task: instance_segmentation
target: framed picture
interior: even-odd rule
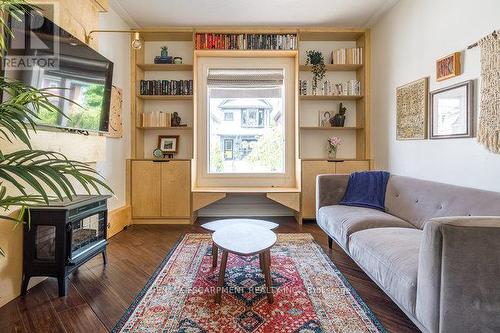
[[[396,89],[396,136],[397,140],[419,140],[426,139],[427,133],[427,120],[428,98],[428,78],[426,77],[407,84]]]
[[[455,53],[439,59],[436,62],[436,80],[441,81],[453,77],[460,75],[461,68],[460,64],[460,60],[461,52],[455,52]]]
[[[178,152],[178,144],[179,136],[159,136],[158,141],[158,149],[160,149],[163,153],[168,154],[173,154]]]
[[[319,111],[318,114],[318,126],[321,127],[331,127],[330,120],[333,117],[334,113],[333,111]]]
[[[473,81],[469,80],[461,83],[430,92],[430,112],[429,116],[430,120],[429,133],[430,139],[459,138],[469,138],[474,136],[473,121],[474,108],[473,91]]]

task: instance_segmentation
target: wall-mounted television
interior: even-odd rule
[[[5,36],[8,48],[2,62],[2,75],[9,79],[15,79],[37,88],[52,88],[50,92],[66,98],[50,98],[51,103],[57,106],[63,114],[43,109],[38,112],[39,119],[34,120],[41,126],[45,126],[95,132],[107,132],[109,124],[109,115],[113,68],[112,62],[45,17],[38,13],[33,13],[21,21],[10,17],[9,25],[14,34],[13,38],[9,34]]]

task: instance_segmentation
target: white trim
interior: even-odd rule
[[[196,64],[195,79],[196,98],[195,127],[195,153],[194,157],[197,163],[193,163],[194,187],[223,187],[228,186],[249,187],[283,187],[292,188],[297,186],[296,173],[296,136],[295,89],[296,83],[295,56],[271,57],[231,57],[229,52],[227,56],[209,57],[200,56],[195,59]],[[283,69],[285,74],[285,100],[284,104],[285,114],[285,173],[243,174],[208,174],[208,155],[206,142],[207,132],[207,75],[209,68],[220,68],[256,68]]]

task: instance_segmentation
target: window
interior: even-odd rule
[[[253,70],[218,69],[209,71],[208,79],[209,121],[207,136],[209,160],[209,173],[219,174],[228,173],[284,173],[285,145],[283,99],[283,70]]]
[[[221,55],[211,56],[195,55],[197,95],[195,109],[195,137],[193,171],[193,191],[201,191],[211,188],[242,187],[260,188],[279,187],[293,189],[297,188],[298,182],[296,166],[298,149],[297,149],[295,92],[296,76],[296,54],[274,55],[260,57],[233,56],[234,52],[221,51]]]
[[[246,128],[257,127],[264,127],[265,110],[263,109],[242,109],[241,112],[242,116],[241,117],[241,123],[242,127],[248,127]]]
[[[227,160],[232,160],[233,158],[233,139],[224,139],[224,159]]]
[[[232,111],[228,111],[224,112],[224,121],[234,121],[234,115]]]

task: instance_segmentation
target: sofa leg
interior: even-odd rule
[[[332,249],[333,241],[333,239],[332,238],[328,236],[328,245],[329,249]]]

